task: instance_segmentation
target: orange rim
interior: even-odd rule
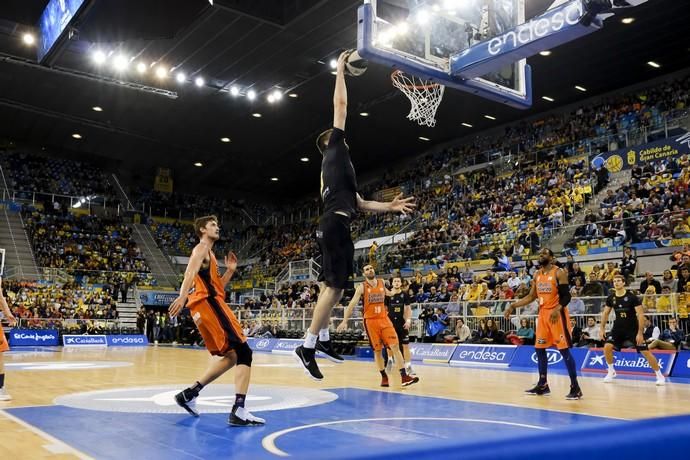
[[[441,85],[437,83],[432,83],[424,85],[413,85],[403,84],[395,80],[395,75],[401,75],[404,73],[400,70],[394,70],[391,74],[391,81],[399,85],[408,89],[426,90],[439,87]]]

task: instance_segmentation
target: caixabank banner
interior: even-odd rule
[[[429,343],[410,343],[409,346],[412,360],[415,361],[443,362],[448,363],[450,360],[456,348],[456,345],[435,344]]]
[[[682,351],[677,354],[676,359],[675,365],[672,371],[672,377],[679,377],[690,378],[690,351]]]
[[[617,373],[633,375],[645,375],[654,376],[654,372],[649,365],[645,357],[634,349],[624,349],[619,352],[614,352],[614,367]],[[594,372],[603,373],[607,372],[607,364],[605,360],[603,349],[597,348],[591,348],[588,351],[581,369],[584,372]],[[663,375],[667,376],[670,374],[676,355],[675,351],[654,350],[653,353],[658,361]]]

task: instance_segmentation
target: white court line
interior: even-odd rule
[[[456,421],[515,426],[547,431],[551,428],[540,426],[504,421],[479,419],[461,418],[422,417],[390,417],[388,418],[372,418],[360,419],[342,420],[327,422],[323,422],[289,428],[270,434],[262,439],[262,445],[266,450],[275,455],[285,457],[291,455],[276,447],[275,442],[277,438],[286,434],[300,430],[339,424],[379,421],[416,420],[449,421]]]
[[[52,443],[41,446],[48,451],[55,454],[71,454],[82,460],[94,460],[93,458],[81,452],[62,441],[56,438],[34,426],[10,414],[4,410],[0,409],[0,415],[22,426],[37,435]]]

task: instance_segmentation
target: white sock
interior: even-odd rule
[[[315,349],[316,343],[318,336],[319,335],[314,334],[307,330],[307,334],[304,340],[304,347],[307,348],[311,349]]]
[[[614,366],[613,364],[608,364],[608,369],[610,372],[614,372],[615,371]]]
[[[661,370],[657,370],[659,371],[655,371],[656,376],[659,378],[664,378],[663,373],[662,375]]]
[[[405,363],[406,367],[411,367],[411,362],[407,362]]]
[[[328,328],[324,328],[319,331],[319,341],[324,342],[326,342],[330,340],[329,330]]]

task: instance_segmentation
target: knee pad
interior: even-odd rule
[[[240,344],[234,348],[237,358],[237,365],[245,365],[251,367],[253,353],[251,349],[246,342],[241,344]]]

